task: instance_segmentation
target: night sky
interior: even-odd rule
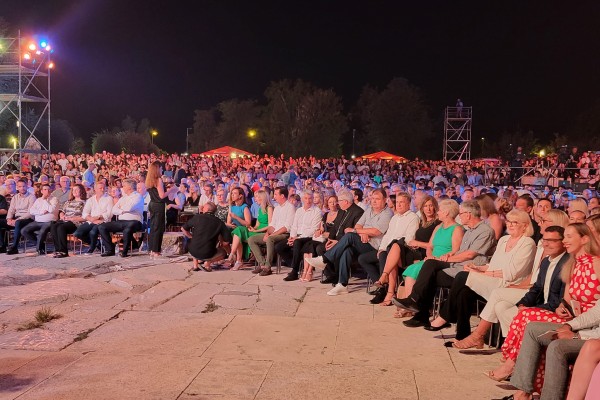
[[[94,131],[115,126],[128,114],[138,120],[146,116],[161,133],[155,143],[169,151],[184,151],[186,127],[192,126],[194,109],[209,108],[224,100],[252,98],[260,100],[270,81],[286,78],[301,78],[324,88],[332,88],[343,98],[347,111],[356,102],[363,86],[369,84],[382,88],[394,77],[403,77],[423,89],[434,119],[440,119],[446,105],[455,105],[457,96],[474,109],[473,135],[491,137],[504,131],[534,130],[541,139],[565,130],[579,114],[600,98],[600,2],[515,1],[491,2],[430,1],[426,2],[383,1],[151,1],[113,0],[72,1],[52,0],[0,0],[0,14],[23,33],[46,33],[55,48],[56,69],[53,75],[52,116],[70,121],[76,129],[76,135],[88,138]]]

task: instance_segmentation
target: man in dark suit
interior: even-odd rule
[[[351,231],[363,214],[364,210],[354,202],[354,195],[351,190],[343,189],[338,194],[338,202],[340,210],[334,221],[333,227],[329,236],[326,242],[319,245],[316,249],[317,256],[322,256],[326,251],[330,250],[347,231]],[[339,273],[332,264],[328,264],[323,273],[327,277],[321,283],[337,283]]]

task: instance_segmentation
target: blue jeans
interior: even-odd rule
[[[355,233],[347,233],[340,239],[337,244],[323,255],[323,256],[326,261],[334,264],[339,271],[339,281],[342,285],[347,286],[350,275],[350,269],[353,257],[356,257],[360,254],[376,251],[369,243],[363,243],[359,235]]]

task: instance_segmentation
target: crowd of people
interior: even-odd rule
[[[269,156],[240,158],[167,155],[101,154],[89,155],[50,155],[20,171],[0,172],[0,252],[18,254],[21,242],[35,241],[38,255],[46,255],[48,233],[53,241],[52,258],[68,257],[68,234],[85,242],[88,255],[128,257],[143,241],[135,233],[147,236],[147,256],[161,258],[164,231],[182,231],[193,260],[192,270],[247,269],[260,276],[268,276],[279,261],[290,269],[283,281],[311,281],[316,270],[320,272],[329,297],[349,293],[351,275],[362,271],[371,283],[371,303],[391,307],[406,327],[437,331],[455,326],[457,339],[442,344],[459,350],[484,348],[484,338],[496,323],[504,339],[502,346],[503,364],[486,375],[497,381],[507,380],[519,390],[511,398],[528,399],[540,392],[543,399],[580,399],[600,393],[592,378],[600,358],[600,280],[600,204],[593,186],[576,195],[570,187],[551,188],[545,184],[518,187],[508,180],[502,187],[484,183],[485,164],[417,160],[403,164],[384,160],[289,158]],[[485,302],[478,325],[472,332],[470,321],[478,301]],[[442,300],[440,306],[431,312],[435,297]],[[568,367],[574,363],[572,378]]]

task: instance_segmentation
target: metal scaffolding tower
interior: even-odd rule
[[[471,136],[472,114],[472,107],[446,107],[445,113],[444,132],[444,140],[443,157],[445,161],[466,161],[471,159]]]
[[[50,57],[52,52],[50,46],[45,42],[40,43],[36,40],[22,37],[20,31],[17,37],[0,38],[0,152],[2,156],[0,160],[0,169],[4,169],[10,163],[21,172],[23,165],[22,160],[25,155],[29,155],[30,161],[35,157],[50,153],[51,126],[50,121],[50,72],[53,65]]]

